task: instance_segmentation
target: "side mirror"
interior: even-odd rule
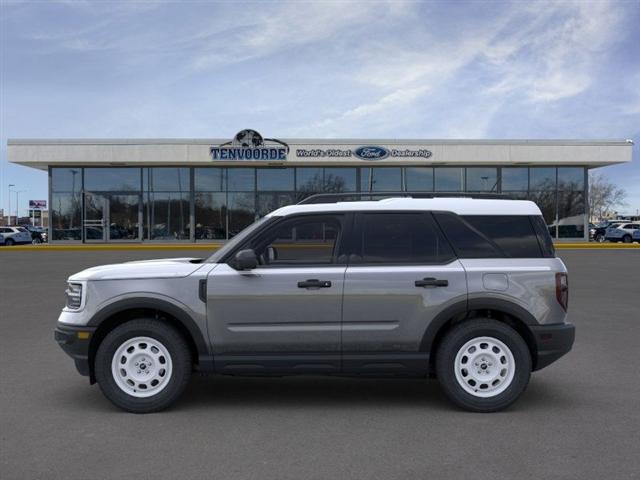
[[[277,250],[272,246],[268,246],[266,250],[268,263],[271,263],[277,260],[278,258]]]
[[[233,267],[237,270],[250,270],[256,268],[258,265],[258,260],[254,250],[250,249],[245,249],[237,252],[234,258]]]

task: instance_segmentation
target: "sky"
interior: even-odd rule
[[[635,213],[640,201],[640,0],[579,2],[419,1],[216,2],[210,1],[26,1],[0,0],[0,207],[9,207],[8,184],[20,192],[20,214],[26,214],[27,199],[47,199],[47,173],[7,163],[7,138],[220,138],[231,137],[239,130],[251,127],[272,138],[317,138],[586,139],[635,139],[632,163],[602,169],[611,181],[628,190],[627,204],[620,212]]]

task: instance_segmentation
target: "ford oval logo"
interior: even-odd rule
[[[389,156],[389,152],[386,148],[378,146],[363,146],[358,148],[354,151],[355,155],[360,158],[366,160],[378,160],[383,159]]]

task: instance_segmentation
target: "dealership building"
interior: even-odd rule
[[[373,192],[380,197],[389,192],[416,192],[422,195],[493,194],[507,198],[530,199],[538,204],[553,236],[559,241],[588,240],[588,169],[631,161],[633,143],[629,140],[418,140],[396,139],[282,139],[264,138],[254,130],[243,130],[232,139],[13,139],[8,141],[8,161],[48,172],[49,236],[54,242],[206,242],[226,240],[256,219],[283,205],[295,203],[315,193],[346,193]]]

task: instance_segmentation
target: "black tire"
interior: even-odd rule
[[[594,239],[595,241],[599,243],[603,243],[605,240],[605,236],[602,234],[597,234]]]
[[[447,397],[454,403],[463,409],[475,412],[492,412],[504,409],[516,401],[525,390],[529,381],[532,365],[530,352],[524,340],[512,327],[495,320],[482,318],[468,320],[453,327],[445,336],[437,349],[436,360],[436,371],[438,379]],[[515,365],[514,376],[508,387],[503,391],[492,397],[477,397],[466,391],[458,382],[455,372],[455,363],[458,352],[466,343],[476,337],[492,337],[504,343],[512,353]]]
[[[32,244],[37,245],[42,243],[41,239],[37,237],[32,240]]]
[[[622,239],[623,243],[631,243],[632,241],[631,235],[627,235],[629,234],[625,235],[624,235]]]
[[[5,240],[5,245],[8,246],[13,246],[15,243],[13,239],[10,238]]]
[[[179,331],[170,325],[159,320],[145,318],[132,320],[118,326],[108,333],[99,346],[95,357],[95,373],[96,379],[104,395],[115,405],[124,410],[134,413],[148,413],[160,411],[170,406],[181,394],[188,384],[192,370],[192,362],[189,348],[186,341]],[[160,342],[167,350],[171,357],[172,369],[168,382],[164,388],[155,395],[144,398],[138,398],[124,391],[116,382],[112,373],[111,365],[113,357],[120,346],[126,341],[136,337],[149,337]]]

